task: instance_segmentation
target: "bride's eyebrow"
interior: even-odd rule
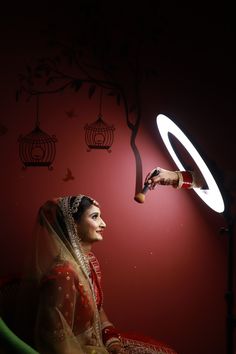
[[[99,215],[99,212],[92,212],[90,215],[90,216]]]

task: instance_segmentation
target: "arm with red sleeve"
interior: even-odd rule
[[[40,299],[36,326],[35,337],[36,343],[39,351],[43,353],[51,352],[61,354],[68,354],[66,353],[77,354],[84,353],[72,330],[74,318],[74,311],[76,299],[76,293],[74,284],[75,276],[73,271],[68,264],[58,264],[53,268],[49,274],[42,279],[40,290]]]

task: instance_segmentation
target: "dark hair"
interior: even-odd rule
[[[83,196],[79,205],[78,210],[76,213],[72,214],[73,217],[76,222],[79,222],[81,218],[81,217],[84,213],[90,206],[94,204],[94,200],[86,196]],[[71,196],[70,205],[72,206],[74,201],[76,197],[77,196],[73,196],[72,198]]]

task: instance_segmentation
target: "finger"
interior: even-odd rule
[[[145,178],[145,183],[150,183],[151,179],[150,181],[151,172],[150,174],[149,172]]]
[[[147,182],[150,178],[150,177],[154,172],[155,170],[156,172],[157,168],[154,168],[154,169],[150,171],[147,175],[145,179],[145,183],[147,183]]]

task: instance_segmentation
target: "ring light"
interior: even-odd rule
[[[192,158],[195,162],[202,174],[208,186],[208,189],[192,188],[204,202],[211,208],[218,213],[222,213],[224,210],[224,202],[222,196],[218,187],[210,171],[200,155],[196,149],[190,141],[186,136],[175,123],[163,114],[159,114],[156,119],[157,126],[164,143],[175,163],[180,170],[186,170],[182,164],[176,154],[170,142],[168,134],[169,133],[173,134],[178,141],[182,144],[189,153]]]

